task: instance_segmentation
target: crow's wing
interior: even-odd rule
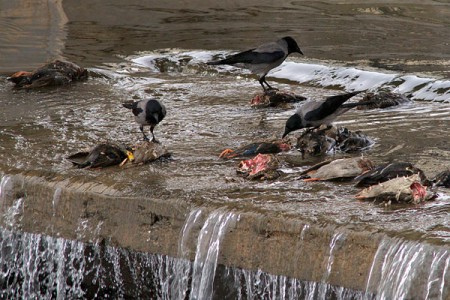
[[[348,93],[329,97],[320,105],[315,109],[308,111],[304,116],[305,121],[314,121],[321,120],[332,114],[338,110],[344,102],[348,100],[355,95],[360,92],[354,92],[352,93]]]
[[[232,55],[222,60],[214,62],[210,62],[209,64],[227,64],[231,65],[240,63],[245,64],[261,64],[268,63],[266,64],[272,63],[283,58],[285,55],[284,51],[280,50],[276,50],[269,52],[264,52],[254,51],[257,49],[252,49],[243,52]]]

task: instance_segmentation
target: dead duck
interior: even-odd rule
[[[229,159],[239,157],[249,156],[253,156],[259,154],[274,154],[282,152],[286,152],[291,149],[291,145],[287,142],[280,140],[269,142],[257,142],[242,146],[235,150],[230,149],[226,149],[219,154],[219,158]]]
[[[450,188],[450,169],[448,169],[437,174],[433,180],[433,184],[436,186],[441,186],[446,188]]]
[[[364,110],[381,108],[385,108],[411,102],[412,100],[404,95],[399,93],[395,93],[382,91],[378,93],[367,93],[364,98],[360,102],[366,104],[364,105],[357,106],[357,110]]]
[[[408,162],[394,162],[392,163],[384,164],[376,167],[369,171],[359,176],[354,179],[357,187],[367,187],[381,183],[397,177],[411,176],[414,174],[418,174],[422,184],[429,185],[429,182],[426,177],[423,171],[415,166]]]
[[[129,150],[124,146],[110,143],[102,143],[92,148],[88,151],[84,151],[76,153],[65,158],[71,162],[79,168],[103,168],[115,165],[121,164],[131,154]]]
[[[336,144],[336,140],[328,136],[325,131],[321,130],[312,130],[306,131],[297,139],[296,147],[301,153],[303,159],[306,154],[310,156],[320,156],[330,152],[334,151]]]
[[[92,148],[88,151],[82,151],[69,156],[65,158],[71,162],[79,168],[103,168],[115,165],[125,166],[126,165],[140,165],[152,162],[161,159],[170,157],[171,153],[163,146],[161,144],[148,141],[142,141],[144,142],[139,142],[132,146],[119,145],[112,143],[102,143]]]
[[[56,86],[65,85],[77,81],[81,81],[88,78],[88,71],[85,69],[71,62],[58,60],[56,60],[31,72],[25,71],[20,71],[13,74],[9,77],[7,79],[15,84],[15,88],[31,89],[49,86]]]
[[[306,131],[297,139],[296,148],[301,152],[303,157],[307,154],[311,156],[319,156],[336,151],[347,153],[350,152],[362,151],[367,149],[374,145],[374,141],[370,137],[359,131],[353,132],[344,127],[340,127],[332,126],[324,128],[322,126],[318,128]]]
[[[152,142],[148,141],[143,141],[137,143],[131,147],[131,153],[128,153],[127,158],[122,162],[121,166],[126,165],[134,164],[135,165],[140,165],[149,163],[157,160],[171,157],[171,153],[163,146],[159,143]]]
[[[344,127],[337,127],[336,140],[337,146],[337,150],[347,153],[365,150],[369,148],[374,145],[375,141],[364,133],[358,130],[356,131],[351,131]]]
[[[278,159],[272,154],[259,154],[251,159],[241,161],[238,166],[237,173],[241,175],[245,178],[253,180],[259,179],[260,180],[272,180],[277,178],[281,175],[278,171],[279,163]]]
[[[322,162],[304,171],[300,174],[302,179],[306,182],[314,181],[335,180],[340,180],[351,179],[368,171],[372,169],[374,166],[372,162],[369,159],[357,157],[358,158],[345,158]]]
[[[291,108],[290,104],[300,102],[306,100],[306,98],[302,96],[291,93],[278,91],[279,90],[265,90],[264,92],[256,94],[251,101],[251,106],[257,108],[277,107],[281,106],[285,106]]]
[[[378,202],[383,202],[389,205],[393,202],[396,203],[409,203],[418,204],[436,198],[436,194],[428,190],[427,187],[421,184],[421,179],[418,173],[410,176],[397,177],[384,182],[369,187],[364,189],[355,196],[356,199],[363,200],[370,200]]]

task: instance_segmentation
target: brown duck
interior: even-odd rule
[[[20,71],[13,74],[9,77],[7,79],[15,84],[15,88],[22,88],[26,89],[39,88],[49,86],[57,86],[69,84],[75,81],[80,81],[88,78],[88,71],[85,69],[73,63],[59,60],[55,60],[31,72],[25,71]]]

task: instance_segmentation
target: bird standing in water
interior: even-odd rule
[[[122,104],[126,108],[131,109],[135,117],[135,121],[140,125],[140,130],[144,137],[144,141],[149,141],[149,140],[143,129],[145,125],[146,126],[150,126],[150,131],[152,135],[152,142],[160,143],[155,139],[153,131],[156,125],[162,121],[166,115],[166,109],[164,105],[159,101],[155,99],[147,99],[135,102],[131,101]]]
[[[265,77],[269,71],[282,64],[289,54],[294,53],[299,53],[303,55],[303,53],[295,40],[291,37],[285,37],[273,42],[267,43],[255,48],[229,56],[224,59],[206,63],[209,65],[220,65],[225,64],[248,69],[259,77],[259,82],[265,91],[274,89],[266,82]]]
[[[286,123],[283,138],[291,132],[300,129],[310,127],[319,127],[321,124],[330,126],[333,121],[340,115],[352,108],[360,105],[364,105],[367,103],[350,103],[346,104],[344,103],[352,97],[360,93],[360,91],[356,92],[348,93],[329,97],[322,101],[310,101],[305,103],[298,109],[296,113],[289,118]]]

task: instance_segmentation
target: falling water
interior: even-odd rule
[[[178,254],[179,259],[176,263],[175,269],[174,280],[172,285],[171,294],[174,299],[183,299],[186,297],[189,286],[189,281],[191,273],[191,263],[189,259],[189,251],[188,242],[191,237],[191,233],[192,229],[197,223],[198,219],[202,216],[202,209],[193,209],[190,213],[186,220],[182,230],[180,233],[179,241]]]
[[[235,299],[283,299],[287,300],[306,299],[314,300],[318,298],[318,290],[323,289],[328,298],[326,299],[336,299],[340,300],[357,299],[363,299],[364,292],[334,286],[320,282],[302,281],[295,278],[291,278],[281,275],[274,275],[266,273],[261,270],[253,271],[238,269],[230,269],[227,270],[232,274],[227,278],[226,276],[222,277],[234,281],[234,286],[236,290]]]
[[[450,282],[449,262],[450,264],[450,252],[448,248],[432,247],[424,243],[408,242],[398,239],[393,240],[386,238],[381,242],[375,255],[369,275],[366,287],[366,292],[371,291],[375,292],[378,299],[405,299],[414,297],[424,299],[446,299],[444,284]]]
[[[332,237],[331,239],[328,257],[325,257],[326,263],[326,267],[325,272],[322,279],[321,284],[318,291],[318,299],[326,299],[327,297],[327,288],[328,284],[327,283],[331,270],[334,260],[334,252],[336,248],[336,245],[338,241],[342,241],[344,234],[339,232],[336,232]]]
[[[220,244],[224,236],[226,229],[230,226],[234,226],[238,216],[231,212],[225,212],[217,209],[216,211],[212,212],[204,224],[200,232],[197,243],[197,248],[193,267],[192,284],[190,299],[209,299],[212,297],[214,278],[217,266],[218,255],[220,248]]]
[[[225,296],[232,299],[395,299],[415,298],[432,299],[445,299],[449,296],[446,284],[449,280],[450,251],[446,248],[387,238],[382,240],[375,255],[369,274],[365,293],[328,284],[336,253],[345,241],[345,236],[338,231],[333,235],[323,260],[323,273],[321,282],[303,281],[283,275],[274,275],[261,270],[245,270],[217,265],[220,245],[228,229],[238,221],[238,216],[231,212],[216,210],[207,215],[199,208],[189,214],[180,233],[179,253],[181,258],[174,258],[163,255],[135,252],[108,245],[102,240],[92,244],[28,233],[18,233],[2,228],[0,232],[0,298],[19,298],[28,299],[37,298],[56,299],[79,298],[145,298],[172,299],[220,299]],[[301,256],[302,243],[309,226],[305,225],[299,237],[297,255]],[[188,260],[195,251],[195,262]],[[2,193],[6,190],[3,180]]]
[[[56,296],[57,299],[74,298],[80,298],[84,296],[84,292],[81,288],[81,282],[86,274],[84,273],[87,262],[83,255],[84,247],[82,243],[74,241],[68,241],[61,239],[54,239],[32,234],[17,234],[3,230],[0,237],[1,241],[0,247],[1,251],[0,263],[1,267],[0,280],[1,291],[0,298],[4,299],[9,298],[24,299],[51,298]]]
[[[21,196],[17,197],[18,195],[13,196],[14,190],[14,186],[13,177],[6,175],[1,177],[0,186],[0,201],[1,209],[4,211],[3,216],[3,221],[5,225],[9,228],[13,228],[16,224],[20,224],[20,221],[22,217],[21,213],[23,209],[23,197]],[[8,206],[5,205],[5,202],[11,198],[13,200],[12,205]]]

